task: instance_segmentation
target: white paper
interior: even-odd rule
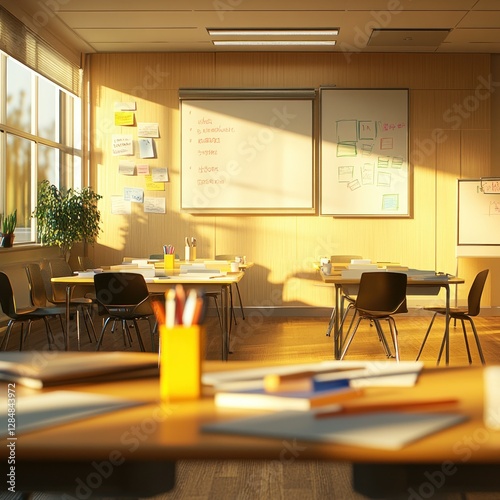
[[[138,137],[148,137],[155,138],[159,137],[159,127],[158,123],[153,123],[139,122],[138,125]]]
[[[152,168],[151,172],[152,176],[152,181],[155,182],[167,182],[169,181],[168,172],[166,167],[155,167],[157,168]]]
[[[446,428],[467,420],[466,416],[452,413],[398,412],[370,413],[359,415],[336,416],[329,418],[315,418],[315,412],[285,411],[255,417],[245,418],[227,422],[208,424],[202,427],[203,431],[208,432],[225,433],[282,439],[306,440],[318,442],[326,442],[363,447],[392,450],[397,450],[417,440]]]
[[[124,197],[123,195],[124,200],[133,202],[138,203],[143,203],[144,199],[144,190],[141,188],[126,187],[125,189],[124,187]]]
[[[141,158],[153,158],[155,157],[154,148],[154,144],[153,139],[149,138],[142,138],[144,139],[139,139],[140,157]]]
[[[114,215],[127,215],[131,214],[131,202],[126,200],[125,200],[123,196],[111,196],[111,213]]]
[[[129,156],[134,154],[133,149],[133,139],[132,135],[124,134],[113,134],[112,139],[112,152],[113,156]]]
[[[124,175],[128,175],[133,176],[135,173],[135,163],[132,161],[125,161],[125,160],[119,162],[119,169],[118,167],[119,174]]]
[[[114,105],[114,111],[135,111],[136,109],[136,102],[130,101],[132,102],[115,102]]]
[[[166,207],[165,198],[161,197],[144,197],[144,213],[159,213],[164,214],[166,211]]]

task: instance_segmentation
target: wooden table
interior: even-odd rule
[[[450,285],[456,285],[465,283],[462,278],[455,277],[445,278],[437,276],[436,279],[411,277],[408,277],[407,286],[407,294],[427,294],[431,295],[439,293],[439,288],[444,288],[446,292],[445,306],[446,310],[445,342],[446,342],[445,354],[446,366],[449,362],[449,327],[450,293]],[[342,278],[340,273],[336,274],[326,275],[321,271],[319,272],[324,283],[333,284],[335,287],[335,302],[334,306],[337,312],[333,327],[334,332],[333,339],[333,350],[335,359],[339,359],[342,347],[342,333],[340,328],[340,324],[342,312],[342,288],[346,286],[355,286],[360,284],[360,278]]]
[[[483,421],[483,367],[439,368],[424,368],[416,386],[411,388],[367,388],[362,403],[396,401],[401,402],[423,398],[455,398],[459,400],[458,411],[468,417],[468,421],[426,437],[397,451],[334,444],[293,441],[284,446],[283,439],[262,438],[203,433],[201,425],[263,412],[216,408],[210,395],[191,402],[159,402],[159,383],[157,378],[88,385],[65,386],[61,389],[114,395],[147,402],[143,405],[17,436],[16,457],[17,490],[53,491],[61,488],[76,497],[75,489],[106,487],[108,493],[127,492],[141,496],[159,494],[173,486],[174,461],[182,459],[214,459],[327,460],[354,463],[355,482],[375,470],[377,487],[401,487],[404,493],[410,486],[416,490],[431,477],[444,480],[440,490],[468,478],[479,492],[488,485],[499,490],[500,475],[491,471],[497,470],[500,463],[500,432],[485,428]],[[259,363],[206,361],[204,371],[222,370],[255,367]],[[0,470],[3,475],[7,464],[8,450],[3,445],[0,452]],[[17,384],[16,398],[31,392]],[[6,384],[0,384],[2,399],[6,394]],[[137,353],[137,356],[155,356],[150,353]],[[461,485],[466,492],[471,485]],[[82,357],[93,353],[81,352]],[[365,483],[360,489],[369,487]]]
[[[245,274],[244,271],[232,273],[228,273],[222,276],[212,277],[199,275],[191,277],[179,276],[181,270],[175,269],[173,270],[157,270],[158,277],[152,278],[146,278],[147,287],[150,292],[164,292],[177,284],[181,284],[186,286],[201,287],[208,289],[219,289],[221,293],[222,327],[222,348],[221,359],[225,361],[228,359],[229,347],[229,340],[231,315],[230,306],[230,288],[233,283],[239,283]],[[83,277],[76,275],[70,276],[52,278],[52,282],[66,285],[66,338],[65,342],[66,350],[69,350],[70,310],[70,303],[73,290],[76,286],[85,286],[94,287],[94,282],[93,277]],[[132,267],[129,272],[134,272]]]

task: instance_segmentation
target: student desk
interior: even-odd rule
[[[230,288],[233,283],[239,283],[245,274],[244,271],[233,273],[229,273],[219,277],[199,276],[187,277],[179,276],[181,270],[175,269],[173,270],[161,270],[161,275],[154,278],[146,278],[147,287],[150,292],[164,292],[177,284],[196,287],[202,287],[208,289],[219,289],[221,293],[222,325],[222,352],[221,359],[225,361],[228,359],[229,348],[230,316]],[[76,285],[93,287],[94,283],[93,277],[81,277],[76,275],[74,276],[56,277],[51,280],[52,282],[66,285],[66,350],[69,350],[70,312],[70,301],[73,289]],[[134,272],[132,268],[129,272]]]
[[[407,295],[418,294],[416,295],[427,294],[432,295],[437,294],[440,288],[444,288],[446,292],[445,306],[446,308],[446,323],[445,330],[446,346],[445,353],[446,363],[448,366],[449,360],[449,344],[448,340],[449,334],[449,325],[448,318],[450,306],[450,285],[464,284],[464,280],[458,277],[444,278],[436,277],[436,279],[412,277],[408,277],[407,286]],[[359,285],[361,278],[342,278],[340,273],[336,274],[326,275],[321,271],[319,272],[324,283],[335,285],[335,301],[334,306],[337,312],[335,316],[333,342],[334,358],[339,360],[342,346],[342,333],[340,330],[340,324],[342,312],[342,288],[348,285],[353,286]]]
[[[487,430],[483,423],[483,367],[424,367],[416,386],[408,388],[367,388],[361,402],[366,403],[411,401],[420,398],[455,398],[459,400],[458,411],[468,417],[467,421],[429,436],[395,451],[334,444],[204,433],[199,429],[205,424],[263,412],[216,408],[209,394],[197,401],[165,403],[158,402],[159,383],[157,378],[66,386],[57,389],[72,390],[108,394],[146,402],[147,404],[53,427],[17,435],[16,458],[17,491],[65,491],[73,498],[83,498],[84,490],[105,488],[106,493],[148,496],[161,493],[174,486],[175,461],[189,459],[262,459],[283,461],[284,465],[297,460],[325,460],[354,463],[354,488],[367,495],[376,490],[406,492],[411,486],[417,493],[424,483],[441,492],[451,487],[469,491],[500,491],[500,431]],[[209,371],[257,367],[260,363],[205,361],[203,371]],[[6,490],[5,473],[8,451],[3,445],[0,452],[1,473],[4,479],[0,490]],[[16,397],[31,392],[17,384]],[[6,384],[0,383],[2,398],[6,396]],[[137,356],[156,356],[151,353],[137,353]],[[428,488],[419,494],[428,499]],[[93,353],[77,353],[83,357]]]

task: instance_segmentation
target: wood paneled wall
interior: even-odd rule
[[[146,54],[99,54],[89,56],[86,66],[90,83],[90,180],[102,196],[103,231],[98,243],[89,251],[99,265],[115,263],[125,256],[141,257],[160,252],[164,243],[173,243],[183,253],[183,237],[193,235],[198,239],[198,257],[213,258],[215,254],[234,253],[244,255],[255,264],[241,286],[245,304],[256,306],[328,306],[332,300],[332,289],[319,284],[311,263],[320,257],[335,254],[359,254],[377,261],[395,261],[413,267],[455,273],[457,268],[455,255],[457,178],[475,178],[494,174],[490,158],[492,98],[495,88],[487,85],[492,79],[491,56],[483,54],[364,54],[287,53],[150,53]],[[412,161],[412,217],[403,219],[371,218],[339,218],[312,216],[196,216],[180,212],[180,124],[178,88],[282,88],[317,87],[331,84],[348,88],[410,88],[410,157]],[[114,102],[133,101],[137,103],[136,120],[140,122],[159,122],[161,137],[156,141],[157,158],[146,162],[151,166],[167,166],[171,178],[164,192],[147,192],[148,196],[166,196],[167,214],[144,214],[142,205],[134,204],[132,216],[111,215],[111,195],[122,195],[125,186],[144,187],[144,179],[139,176],[130,177],[117,174],[119,158],[111,154],[111,137],[117,133],[135,133],[135,129],[114,126]],[[483,298],[483,306],[500,306],[499,264],[496,259],[460,259],[457,272],[467,280],[467,285],[459,288],[459,302],[464,303],[472,279],[479,270],[489,266],[491,273]],[[426,305],[430,298],[411,298],[410,306]]]

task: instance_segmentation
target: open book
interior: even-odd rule
[[[158,361],[158,355],[153,353],[101,352],[82,352],[40,351],[25,351],[21,352],[0,352],[0,380],[17,383],[36,389],[40,389],[44,387],[78,383],[86,383],[105,382],[127,378],[159,376]]]

